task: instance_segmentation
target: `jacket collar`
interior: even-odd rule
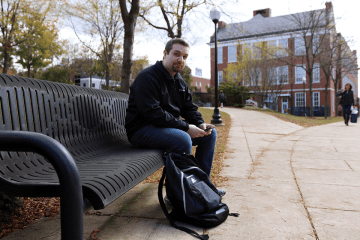
[[[181,76],[180,73],[176,73],[173,78],[169,73],[163,65],[162,61],[157,61],[155,65],[157,67],[158,67],[163,74],[166,79],[169,80],[178,80],[183,78]]]

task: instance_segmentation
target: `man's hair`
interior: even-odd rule
[[[178,44],[182,45],[186,47],[190,47],[188,43],[183,39],[179,38],[174,38],[170,40],[166,43],[165,49],[167,53],[168,54],[169,54],[174,44]]]
[[[350,85],[350,90],[352,90],[352,84],[348,83],[345,85]]]

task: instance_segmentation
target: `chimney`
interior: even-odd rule
[[[253,17],[257,15],[258,14],[260,14],[264,17],[271,17],[271,9],[269,8],[265,8],[267,9],[254,10],[253,13]]]
[[[222,21],[219,21],[218,23],[218,27],[219,29],[224,27],[225,25],[226,27],[226,23]]]
[[[326,11],[329,11],[332,7],[332,2],[327,2],[325,3],[326,9]]]

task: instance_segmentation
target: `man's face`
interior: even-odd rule
[[[172,48],[169,53],[168,55],[165,49],[164,51],[164,55],[163,64],[170,74],[170,75],[174,76],[176,73],[181,71],[184,69],[187,57],[188,57],[189,51],[189,47],[184,46],[180,44],[174,44]]]

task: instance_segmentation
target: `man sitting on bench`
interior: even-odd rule
[[[156,64],[145,69],[138,75],[130,88],[130,92],[125,124],[128,138],[131,144],[136,147],[143,148],[153,148],[162,149],[173,152],[190,154],[193,145],[197,147],[195,156],[199,162],[200,167],[206,174],[210,175],[213,160],[216,141],[217,133],[213,125],[204,123],[202,116],[198,111],[198,107],[193,103],[189,88],[179,73],[184,69],[189,52],[189,44],[182,39],[176,38],[171,40],[166,44],[164,52],[163,61],[157,61]],[[218,189],[221,196],[225,195],[225,191]],[[180,119],[180,116],[186,120]]]

